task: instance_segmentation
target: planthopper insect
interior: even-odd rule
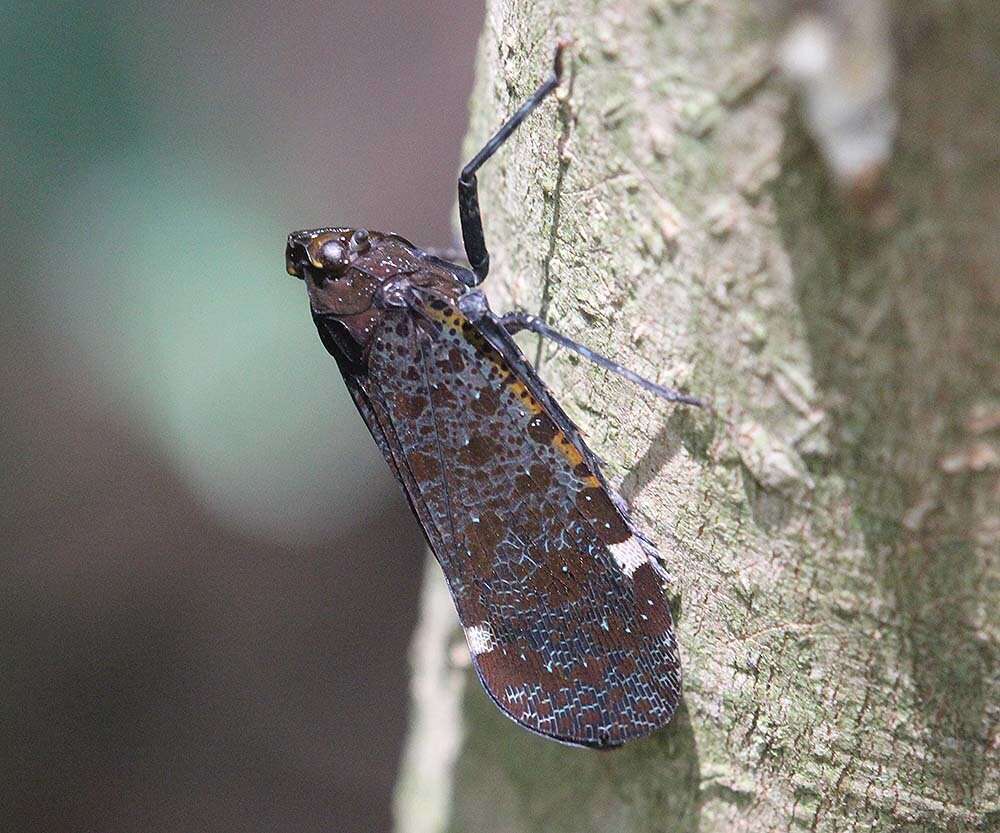
[[[323,344],[337,362],[358,409],[399,482],[446,577],[480,681],[501,711],[531,731],[569,744],[606,748],[648,735],[669,721],[680,698],[681,670],[659,553],[636,527],[623,500],[608,486],[594,454],[515,344],[511,334],[530,329],[670,401],[700,406],[699,400],[655,384],[559,334],[537,318],[521,312],[497,317],[477,288],[490,269],[478,200],[476,173],[523,121],[561,82],[563,43],[555,51],[553,72],[462,170],[458,184],[460,220],[469,269],[425,252],[398,235],[340,227],[293,232],[286,248],[286,270],[306,283],[313,318]]]

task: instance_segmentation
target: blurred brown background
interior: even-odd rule
[[[406,718],[408,643],[424,553],[419,531],[313,331],[302,286],[283,273],[283,237],[293,229],[341,222],[399,231],[425,246],[447,245],[481,7],[436,1],[419,3],[5,3],[0,24],[0,213],[6,305],[1,339],[4,410],[0,721],[0,831],[383,830]]]

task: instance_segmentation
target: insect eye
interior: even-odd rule
[[[319,246],[310,246],[308,252],[311,263],[314,267],[325,272],[324,277],[333,278],[339,277],[345,273],[349,264],[347,252],[336,238],[323,241]]]
[[[344,260],[342,247],[335,241],[328,241],[318,250],[316,258],[323,268],[333,268],[339,265]]]
[[[370,248],[370,237],[369,232],[365,229],[356,229],[352,235],[350,243],[350,250],[355,253],[362,254],[366,253]]]

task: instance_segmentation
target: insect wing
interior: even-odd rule
[[[349,377],[345,374],[345,381],[359,411],[366,423],[377,445],[403,489],[411,508],[418,520],[432,549],[436,552],[444,544],[435,533],[435,528],[426,505],[421,498],[420,492],[407,465],[398,440],[379,400],[373,400],[368,391],[369,385],[366,379],[357,376]]]
[[[474,325],[451,306],[436,300],[420,308],[389,311],[371,345],[366,379],[353,382],[356,401],[400,479],[446,577],[482,684],[503,712],[530,730],[568,743],[606,747],[648,734],[670,720],[680,692],[680,668],[670,615],[652,545],[637,535],[600,475],[595,458],[508,336],[503,342],[493,319]]]

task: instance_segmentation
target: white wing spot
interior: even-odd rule
[[[635,537],[631,536],[626,540],[620,543],[608,545],[608,549],[615,561],[626,576],[630,578],[640,566],[649,563],[649,558]]]
[[[473,656],[478,656],[489,652],[495,649],[497,641],[488,622],[481,623],[464,628],[465,633],[470,650]]]

